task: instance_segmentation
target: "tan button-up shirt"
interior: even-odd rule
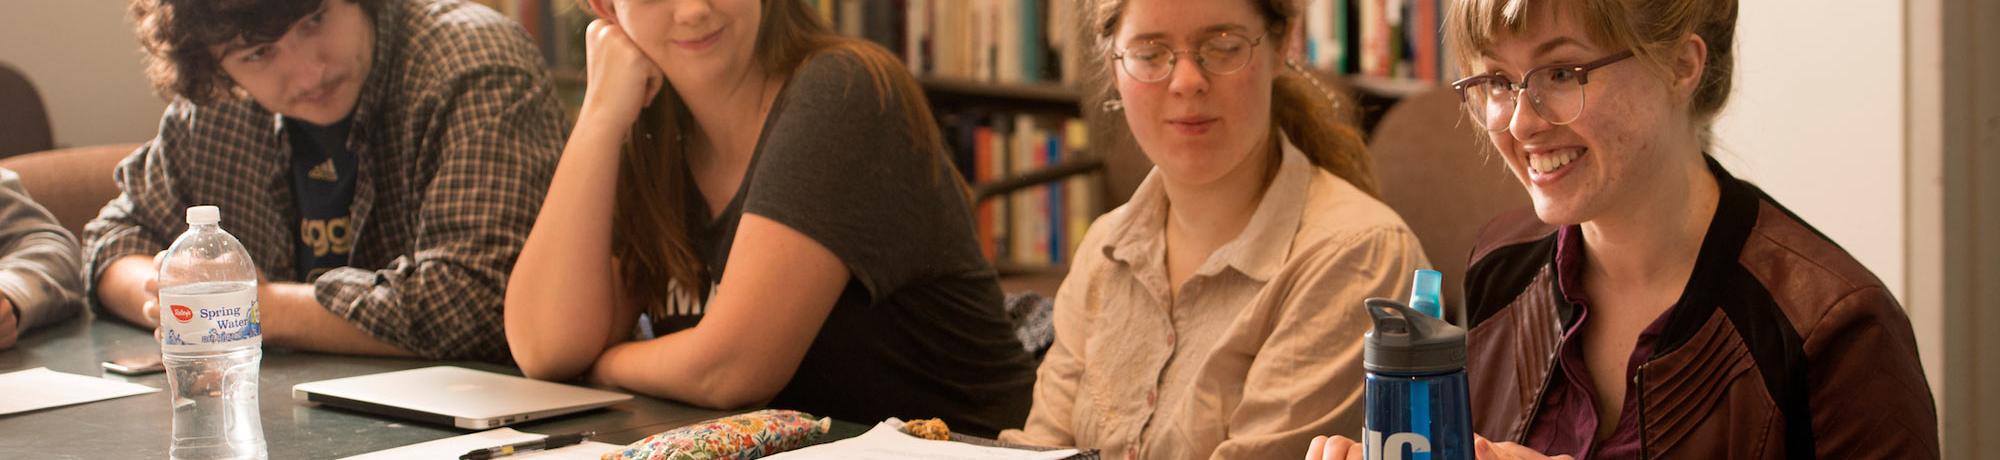
[[[1406,297],[1412,270],[1429,266],[1414,235],[1391,209],[1338,177],[1312,166],[1299,150],[1287,142],[1279,170],[1242,234],[1210,255],[1176,295],[1171,295],[1164,259],[1167,199],[1157,170],[1146,179],[1130,202],[1094,222],[1055,301],[1056,340],[1039,369],[1032,412],[1024,430],[1003,433],[1002,440],[1027,444],[1095,447],[1107,458],[1201,459],[1300,459],[1315,434],[1359,435],[1364,416],[1362,338],[1370,323],[1361,301],[1369,297]]]

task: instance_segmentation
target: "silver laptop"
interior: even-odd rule
[[[484,429],[598,408],[632,399],[631,395],[450,366],[438,366],[416,369],[303,383],[292,386],[294,400],[423,422],[469,429]]]

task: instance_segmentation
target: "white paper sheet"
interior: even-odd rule
[[[521,432],[510,428],[499,428],[486,431],[420,443],[346,458],[350,460],[425,459],[456,459],[472,450],[488,448],[540,439],[548,435]],[[581,460],[598,460],[601,454],[617,450],[622,446],[593,441],[585,441],[579,444],[551,450],[525,452],[502,458],[509,459],[527,459],[550,460],[572,459]]]
[[[1044,452],[981,446],[958,442],[927,440],[908,435],[896,427],[900,422],[881,422],[861,436],[766,457],[773,460],[822,460],[877,459],[954,460],[1059,460],[1076,455],[1078,451],[1071,449]]]
[[[154,392],[160,390],[144,385],[115,381],[96,377],[53,371],[43,367],[32,369],[0,374],[0,416],[41,409],[98,401]]]

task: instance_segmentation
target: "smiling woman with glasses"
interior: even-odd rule
[[[1447,15],[1446,34],[1462,67],[1474,76],[1453,83],[1472,122],[1485,128],[1496,154],[1530,194],[1534,211],[1504,214],[1483,229],[1467,272],[1468,366],[1476,450],[1481,458],[1531,459],[1552,455],[1597,458],[1934,458],[1939,455],[1935,413],[1908,319],[1888,289],[1849,254],[1754,185],[1734,177],[1710,156],[1710,127],[1730,94],[1737,1],[1733,0],[1458,0]],[[1348,439],[1315,444],[1308,458],[1359,458],[1361,449]]]
[[[1055,341],[1039,369],[1032,411],[1024,430],[1004,433],[1003,441],[1099,448],[1106,458],[1297,458],[1313,433],[1357,428],[1361,422],[1361,337],[1370,320],[1360,304],[1367,297],[1392,297],[1408,290],[1410,272],[1428,265],[1414,236],[1395,213],[1373,197],[1375,182],[1365,148],[1330,92],[1282,57],[1300,45],[1284,38],[1299,19],[1304,3],[1294,0],[1094,0],[1089,3],[1111,90],[1140,149],[1156,166],[1129,202],[1092,223],[1055,301]]]

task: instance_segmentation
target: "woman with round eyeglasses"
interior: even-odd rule
[[[1532,197],[1534,211],[1501,216],[1483,230],[1466,279],[1469,325],[1468,366],[1477,453],[1482,459],[1574,458],[1936,458],[1939,454],[1934,407],[1906,314],[1882,283],[1850,255],[1753,185],[1734,177],[1709,156],[1711,124],[1729,96],[1737,3],[1733,0],[1459,0],[1447,14],[1446,32],[1471,76],[1455,83],[1472,121],[1488,130],[1494,148]],[[1307,459],[1360,458],[1362,447],[1345,438],[1314,442]]]
[[[1283,59],[1303,7],[1297,0],[1093,0],[1087,6],[1116,101],[1140,149],[1156,166],[1128,203],[1098,219],[1090,228],[1055,300],[1055,342],[1039,369],[1032,410],[1024,430],[1002,433],[1003,441],[1097,448],[1108,458],[1297,458],[1314,433],[1353,429],[1362,423],[1361,336],[1369,325],[1361,301],[1408,292],[1410,272],[1428,265],[1417,241],[1398,216],[1375,198],[1371,163],[1357,134],[1341,117],[1331,93]]]

